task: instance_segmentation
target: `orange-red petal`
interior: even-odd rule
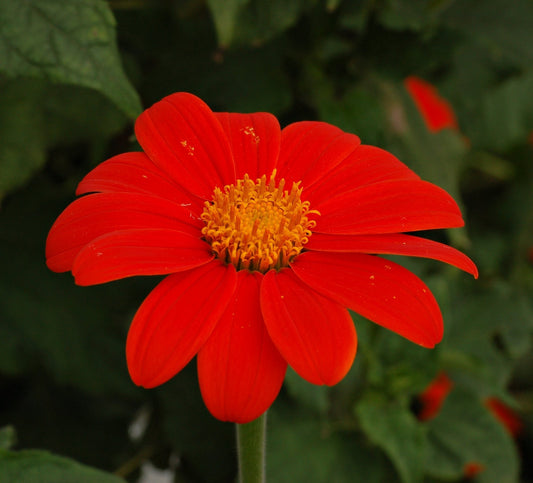
[[[96,192],[109,193],[117,193],[121,192],[146,194],[164,198],[182,204],[197,204],[197,209],[201,212],[203,205],[197,198],[192,197],[174,182],[168,175],[155,165],[144,152],[128,152],[110,158],[97,166],[85,176],[79,184],[75,194],[79,195]]]
[[[523,429],[523,423],[517,413],[499,399],[494,397],[490,397],[485,400],[485,404],[493,414],[502,424],[510,434],[511,436],[516,437],[520,434]]]
[[[236,273],[233,266],[223,266],[217,260],[201,267],[185,272],[169,275],[149,294],[137,312],[129,330],[126,347],[127,362],[131,378],[138,385],[149,388],[163,384],[176,374],[193,358],[204,344],[220,319],[233,295],[236,284]]]
[[[229,140],[235,164],[236,178],[241,180],[246,173],[253,180],[265,175],[269,177],[276,165],[280,150],[281,130],[277,118],[271,114],[261,112],[249,114],[229,113],[215,113]]]
[[[447,128],[458,130],[459,126],[453,109],[450,103],[440,95],[437,89],[428,82],[415,76],[408,76],[404,82],[404,86],[411,96],[427,126],[428,130],[435,132]]]
[[[264,276],[261,288],[261,308],[268,332],[275,345],[284,358],[301,377],[314,384],[334,385],[344,377],[352,365],[357,350],[357,338],[353,322],[347,310],[336,302],[316,292],[296,277],[291,269],[284,269],[279,272],[271,270]]]
[[[346,192],[339,196],[332,194],[330,198],[318,204],[313,204],[312,208],[320,211],[321,216],[317,218],[317,226],[313,231],[324,233],[345,234],[384,234],[442,228],[461,227],[464,223],[458,205],[446,191],[429,182],[414,180],[393,180],[371,184]]]
[[[454,266],[471,274],[477,279],[479,271],[473,261],[461,252],[445,244],[415,236],[401,234],[369,235],[335,235],[319,233],[313,233],[305,247],[308,250],[334,252],[401,255],[428,258],[440,261]]]
[[[359,187],[388,180],[420,180],[419,176],[392,154],[382,149],[367,145],[360,145],[344,160],[311,187],[306,184],[302,184],[304,191],[303,196],[310,202],[313,209],[321,203],[330,199],[332,195],[339,196],[346,192],[350,192]]]
[[[468,479],[472,479],[476,477],[478,475],[485,470],[485,466],[482,464],[476,461],[471,461],[466,463],[465,463],[463,467],[463,473],[465,478]]]
[[[153,162],[164,171],[177,183],[191,193],[203,199],[211,199],[214,187],[235,183],[235,169],[228,140],[222,127],[209,107],[200,99],[192,94],[180,92],[166,97],[143,112],[139,117],[135,125],[136,136],[143,149]]]
[[[360,140],[356,135],[346,133],[334,126],[323,122],[309,121],[304,121],[291,124],[282,129],[281,148],[278,166],[278,179],[285,178],[289,187],[294,182],[302,181],[301,187],[308,188],[316,182],[321,180],[357,148],[360,144]]]
[[[440,411],[442,406],[453,387],[454,383],[445,372],[441,371],[437,376],[425,389],[419,396],[418,398],[421,405],[421,409],[417,415],[418,419],[422,421],[427,421],[435,417]]]
[[[351,309],[376,323],[424,347],[432,348],[443,338],[443,320],[438,304],[428,288],[418,277],[399,265],[388,260],[375,256],[356,253],[330,253],[310,251],[300,254],[291,265],[294,272],[301,280],[320,293]]]
[[[74,260],[83,247],[100,236],[117,231],[135,229],[146,229],[150,228],[174,230],[200,236],[200,230],[203,225],[196,212],[186,203],[176,203],[157,197],[134,193],[98,193],[85,196],[76,200],[68,206],[55,222],[49,233],[46,244],[47,265],[52,271],[61,272],[71,270]]]
[[[262,276],[259,272],[238,271],[237,285],[234,295],[213,332],[198,354],[198,375],[203,399],[210,412],[218,419],[238,423],[247,423],[257,418],[267,410],[275,399],[281,388],[286,370],[287,364],[273,344],[267,332],[260,309],[259,293]]]
[[[74,260],[72,272],[78,285],[90,285],[104,283],[131,276],[146,275],[161,275],[184,271],[207,263],[214,258],[210,246],[198,237],[180,231],[165,229],[138,229],[116,231],[102,236],[85,245]]]

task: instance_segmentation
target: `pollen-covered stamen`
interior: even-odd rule
[[[215,188],[212,201],[206,203],[201,217],[206,226],[202,230],[203,237],[211,246],[217,257],[227,263],[232,263],[238,270],[243,269],[259,271],[264,273],[271,269],[279,269],[289,264],[301,251],[311,235],[316,222],[309,219],[310,215],[319,215],[318,211],[309,209],[309,202],[301,200],[302,189],[298,183],[293,183],[290,191],[284,189],[286,180],[282,179],[276,187],[275,169],[268,182],[265,175],[255,181],[251,180],[247,174],[234,185],[227,185],[223,189]]]

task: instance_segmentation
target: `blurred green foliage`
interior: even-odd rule
[[[133,279],[91,288],[75,287],[70,276],[49,273],[44,265],[44,243],[51,223],[74,196],[75,185],[89,169],[114,154],[133,149],[132,122],[141,109],[173,91],[189,91],[203,98],[215,111],[272,111],[283,123],[318,118],[360,135],[364,143],[387,148],[426,179],[446,188],[461,203],[467,220],[467,229],[431,235],[467,251],[480,267],[479,281],[432,260],[399,260],[429,283],[444,313],[446,339],[433,351],[422,349],[354,315],[360,342],[355,365],[344,381],[332,388],[315,387],[289,372],[284,389],[269,413],[267,475],[271,482],[416,482],[461,481],[466,464],[477,463],[482,469],[475,481],[500,483],[533,482],[533,359],[530,352],[533,326],[533,150],[530,135],[533,130],[533,2],[525,0],[441,0],[273,0],[0,0],[0,437],[0,481],[136,481],[147,459],[161,469],[172,468],[179,482],[232,482],[236,473],[233,426],[213,419],[203,407],[193,364],[162,387],[145,392],[130,382],[125,363],[124,345],[129,322],[144,296],[157,284],[155,279]],[[461,131],[429,132],[402,83],[411,74],[432,82],[455,108]],[[425,423],[416,418],[417,395],[444,369],[456,383],[438,416]],[[483,404],[487,397],[498,397],[516,410],[525,427],[514,440]]]

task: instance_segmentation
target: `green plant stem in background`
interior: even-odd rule
[[[240,483],[265,483],[265,447],[266,425],[266,412],[264,414],[252,422],[245,424],[237,424],[237,444],[238,448],[239,480]]]

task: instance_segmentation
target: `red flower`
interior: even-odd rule
[[[485,404],[491,412],[500,422],[512,437],[517,437],[521,432],[523,428],[523,423],[516,413],[507,405],[495,397],[486,398]]]
[[[413,76],[409,76],[404,81],[404,85],[411,96],[422,116],[429,131],[436,132],[446,128],[459,130],[458,122],[452,107],[448,101],[443,98],[435,87],[423,79]]]
[[[417,398],[421,404],[421,408],[417,415],[419,420],[426,421],[437,416],[443,404],[453,387],[453,382],[445,372],[440,372],[437,376]],[[507,405],[495,397],[490,397],[485,399],[484,403],[489,410],[498,420],[511,436],[515,437],[522,431],[522,422],[515,412]]]
[[[445,372],[440,372],[437,376],[417,398],[421,404],[421,408],[417,415],[419,420],[426,421],[436,417],[440,410],[443,404],[453,387],[453,382]],[[522,431],[522,422],[513,410],[498,399],[493,397],[489,397],[484,401],[486,406],[489,410],[498,420],[511,436],[515,437]],[[473,479],[485,469],[484,465],[476,461],[470,461],[465,464],[463,468],[463,474],[466,479]]]
[[[445,372],[440,372],[437,376],[418,397],[419,401],[421,404],[421,408],[417,415],[419,420],[426,421],[435,417],[439,412],[446,398],[450,392],[453,386],[453,382]]]
[[[464,465],[463,469],[463,473],[466,479],[472,479],[474,478],[485,469],[484,465],[478,462],[472,461],[474,462],[469,462]]]
[[[47,265],[56,272],[72,271],[78,285],[98,284],[134,275],[169,275],[148,295],[135,316],[128,335],[126,355],[133,382],[148,388],[163,384],[183,368],[196,354],[201,392],[208,409],[219,419],[243,423],[260,416],[272,403],[280,390],[288,362],[309,383],[334,385],[348,372],[356,353],[357,337],[347,307],[422,346],[433,347],[443,337],[442,317],[434,297],[420,279],[394,262],[372,255],[384,253],[432,258],[445,262],[478,276],[473,261],[451,247],[401,232],[463,226],[461,214],[454,200],[439,187],[424,181],[392,155],[376,147],[361,145],[358,137],[321,122],[299,122],[282,129],[271,114],[214,113],[200,99],[188,93],[176,93],[155,104],[139,117],[134,128],[144,152],[127,153],[111,158],[91,171],[79,184],[77,194],[82,196],[65,209],[51,229],[47,242]]]

